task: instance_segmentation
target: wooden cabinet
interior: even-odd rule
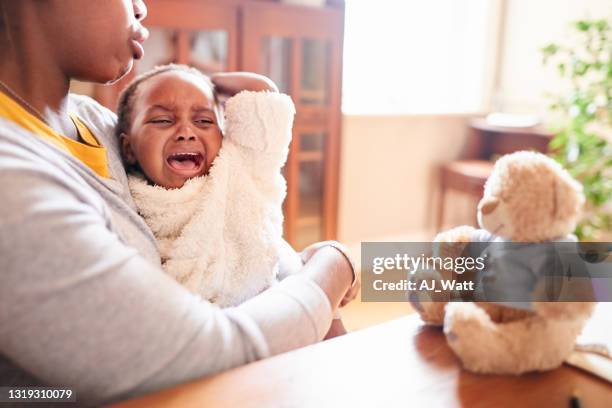
[[[344,11],[341,2],[329,2],[332,6],[321,8],[295,6],[271,1],[224,0],[147,0],[149,14],[145,22],[152,35],[145,44],[145,58],[137,62],[131,74],[115,85],[96,87],[95,96],[99,101],[112,109],[115,105],[120,90],[136,75],[158,65],[174,62],[196,66],[206,73],[237,70],[257,72],[271,77],[278,85],[281,91],[292,96],[297,111],[291,148],[284,172],[288,185],[287,198],[285,202],[285,238],[298,250],[315,241],[335,238],[337,225],[338,180],[340,144],[342,49]]]
[[[243,39],[242,69],[270,76],[279,86],[282,92],[290,94],[293,98],[297,111],[294,128],[292,145],[285,172],[288,183],[287,198],[285,204],[285,235],[287,240],[299,248],[318,240],[335,238],[336,222],[340,124],[340,96],[343,19],[343,11],[331,8],[324,10],[302,7],[280,7],[276,4],[251,2],[243,7],[242,29]]]

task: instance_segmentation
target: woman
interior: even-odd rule
[[[0,225],[0,386],[29,386],[47,384],[75,387],[79,403],[100,403],[135,396],[319,341],[324,335],[339,304],[353,298],[356,292],[352,268],[342,253],[324,242],[307,251],[303,274],[288,278],[273,288],[233,309],[220,310],[192,295],[162,272],[153,236],[133,208],[113,131],[116,118],[90,99],[67,94],[71,78],[102,83],[116,81],[130,70],[134,59],[142,58],[146,30],[140,25],[147,12],[141,0],[95,0],[84,6],[82,0],[0,0],[2,25],[0,32]]]

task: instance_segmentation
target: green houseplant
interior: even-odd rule
[[[612,44],[612,26],[607,20],[581,20],[572,24],[572,44],[550,44],[542,49],[544,64],[555,64],[559,74],[568,86],[568,91],[555,97],[551,108],[560,118],[557,128],[553,129],[556,135],[551,142],[551,154],[563,165],[583,184],[587,201],[585,215],[575,232],[581,240],[612,240]]]

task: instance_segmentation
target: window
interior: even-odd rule
[[[343,88],[343,111],[348,114],[399,114],[480,112],[488,107],[493,82],[501,7],[498,0],[346,0]]]

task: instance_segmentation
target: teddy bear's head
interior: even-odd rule
[[[559,163],[540,153],[522,151],[504,156],[497,161],[492,172],[485,185],[484,195],[478,206],[478,220],[481,227],[496,235],[518,242],[541,242],[561,238],[573,232],[580,217],[584,201],[582,187]]]

